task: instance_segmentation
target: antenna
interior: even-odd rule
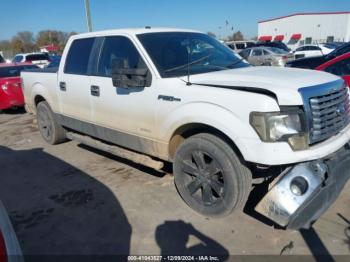
[[[188,57],[187,70],[187,81],[186,85],[188,86],[192,85],[190,81],[190,65],[191,51],[192,53],[190,45],[190,39],[188,39],[188,51],[187,49],[188,53],[187,51],[188,54],[187,59]]]

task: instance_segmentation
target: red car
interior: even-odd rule
[[[37,66],[32,64],[26,63],[21,63],[9,64],[3,63],[5,64],[0,64],[0,110],[9,109],[9,108],[18,107],[24,106],[24,98],[22,90],[20,76],[20,72],[25,69],[31,69],[38,68]]]
[[[349,87],[350,85],[350,53],[346,53],[333,59],[327,62],[322,64],[316,68],[316,70],[325,71],[336,75],[342,77],[347,83]]]

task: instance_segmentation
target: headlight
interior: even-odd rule
[[[308,148],[308,135],[307,131],[303,112],[300,110],[293,111],[277,112],[261,113],[263,112],[252,112],[250,116],[250,123],[258,134],[262,141],[267,142],[279,142],[284,141],[289,143],[293,150],[303,150]]]

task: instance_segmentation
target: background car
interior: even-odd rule
[[[0,110],[8,109],[15,107],[20,107],[24,106],[24,100],[23,93],[21,85],[20,72],[25,69],[30,69],[39,68],[35,65],[26,63],[16,64],[7,64],[3,63],[5,64],[0,64]]]
[[[231,41],[224,43],[233,50],[237,52],[238,52],[247,48],[254,47],[256,42],[252,40],[248,40],[246,41]]]
[[[24,262],[20,246],[12,225],[5,209],[5,208],[0,200],[0,261],[3,262]]]
[[[31,63],[43,68],[49,64],[50,63],[50,59],[48,54],[46,53],[29,53],[27,54],[18,54],[13,58],[12,63]]]
[[[294,54],[296,59],[306,57],[319,56],[326,55],[332,52],[335,48],[336,47],[332,48],[331,47],[330,45],[326,45],[328,46],[321,44],[317,45],[304,45],[299,47],[295,49]]]
[[[293,55],[281,49],[272,47],[252,47],[254,48],[249,48],[244,50],[239,53],[239,55],[245,59],[251,64],[257,66],[263,66],[261,65],[270,66],[284,66],[286,62],[294,58]]]
[[[47,66],[47,68],[58,68],[60,63],[61,57],[60,55],[53,55],[55,56],[50,56],[50,62]]]
[[[336,75],[342,77],[347,83],[349,87],[350,85],[350,52],[345,54],[337,57],[317,67],[316,70],[325,71]]]
[[[290,52],[291,51],[290,48],[287,47],[287,45],[280,41],[274,41],[272,42],[258,42],[254,45],[257,47],[272,47],[281,49],[287,52]]]
[[[346,53],[350,52],[350,43],[346,43],[346,44],[340,46],[327,55],[312,57],[303,58],[297,59],[293,61],[287,62],[286,65],[288,67],[292,67],[310,69],[314,69],[322,64],[335,58]]]

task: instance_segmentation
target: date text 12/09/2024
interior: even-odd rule
[[[153,255],[147,256],[144,255],[140,256],[128,256],[128,261],[219,261],[221,260],[219,256],[204,255],[192,256],[169,256],[171,255],[163,256],[151,256]]]

